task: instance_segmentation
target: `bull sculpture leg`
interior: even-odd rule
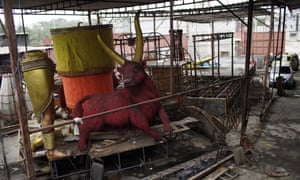
[[[172,131],[172,127],[170,126],[169,119],[167,114],[163,108],[162,106],[159,111],[159,116],[162,122],[164,127],[164,131],[166,134],[170,134]]]
[[[53,80],[54,70],[54,65],[47,55],[41,51],[28,51],[25,55],[22,61],[22,68],[24,75],[24,79],[26,83],[35,114],[39,122],[41,122],[42,127],[48,126],[53,124],[55,115],[53,95],[54,79]],[[54,128],[42,131],[44,148],[47,150],[47,155],[48,159],[52,159],[64,157],[65,154],[56,150],[55,145],[55,137]]]
[[[141,111],[131,111],[130,116],[130,120],[132,125],[133,125],[139,129],[146,133],[152,137],[157,141],[159,141],[161,140],[161,136],[154,130],[149,126],[149,123],[147,119],[142,113]]]
[[[88,121],[93,122],[89,124],[88,122],[83,125],[79,125],[79,132],[80,130],[79,139],[79,149],[82,153],[83,152],[88,150],[88,146],[89,137],[91,132],[97,130],[102,130],[103,128],[103,121],[101,120],[101,116],[99,119],[99,117],[97,118],[91,119]],[[94,122],[97,122],[95,125]]]

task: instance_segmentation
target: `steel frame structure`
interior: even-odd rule
[[[261,2],[269,7],[275,5],[286,8],[286,6],[294,1],[288,1],[284,2],[280,1],[275,1],[274,5],[272,1],[256,1],[250,0],[247,9],[248,15],[247,13],[248,21],[246,24],[248,28],[247,31],[248,32],[247,37],[247,46],[246,63],[245,69],[246,69],[244,77],[246,81],[244,89],[244,102],[242,126],[242,135],[244,134],[247,126],[248,97],[249,77],[248,64],[249,66],[250,55],[252,24],[253,13],[255,9],[255,2]],[[35,175],[34,170],[32,166],[32,156],[31,152],[29,135],[31,132],[29,131],[26,117],[25,102],[22,91],[21,84],[21,78],[17,75],[16,78],[16,86],[18,97],[19,104],[18,105],[18,113],[21,131],[25,152],[25,161],[26,171],[28,179],[35,179]],[[13,19],[13,14],[12,9],[18,8],[22,10],[20,14],[28,13],[23,11],[27,8],[22,8],[18,5],[17,1],[4,0],[1,6],[4,10],[3,12],[5,16],[7,33],[8,38],[10,46],[11,67],[13,74],[18,74],[16,71],[18,55],[17,57],[17,46],[15,42],[15,34]],[[82,10],[80,7],[91,1],[74,1],[69,0],[59,3],[53,3],[39,4],[35,6],[28,7],[33,15],[38,12],[42,12],[50,10],[55,10],[55,8],[61,8],[61,10],[70,8],[73,10],[77,9],[78,10]],[[133,4],[127,4],[126,8],[121,11],[134,11],[142,9],[157,9],[170,7],[169,15],[171,24],[170,27],[172,33],[173,29],[172,22],[176,15],[175,10],[172,9],[176,6],[180,7],[185,4],[176,4],[180,1],[175,1],[171,0],[169,3],[166,1],[162,2],[163,6],[159,7],[157,3],[158,1],[154,1],[146,3],[147,4],[156,4],[151,7],[148,5],[144,6],[145,4],[134,4],[131,10],[129,8]],[[175,58],[174,53],[174,40],[172,36],[171,41],[171,59]],[[208,1],[199,1],[193,0],[190,4],[195,4],[204,3]],[[180,93],[163,98],[168,98],[181,95]],[[111,8],[110,10],[112,15],[114,11],[116,12],[115,8]],[[295,7],[300,7],[300,3],[298,1],[298,5],[296,2]],[[86,10],[90,16],[92,10]],[[224,9],[227,7],[222,5]],[[44,129],[42,127],[39,131]],[[180,2],[186,2],[185,0]],[[71,3],[75,2],[75,4]],[[195,91],[200,89],[196,89]]]

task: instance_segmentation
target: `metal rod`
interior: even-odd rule
[[[220,4],[232,14],[237,18],[245,25],[247,25],[247,23],[242,19],[233,11],[227,6],[224,4],[219,0],[217,0]],[[249,24],[249,21],[248,22]]]
[[[264,60],[265,69],[264,72],[263,92],[262,101],[262,106],[260,114],[260,121],[262,121],[264,116],[263,114],[264,114],[266,106],[265,105],[265,101],[267,90],[267,84],[268,72],[270,59],[271,49],[273,39],[274,27],[274,6],[272,3],[271,10],[270,25],[269,34],[269,38],[268,45],[267,54]]]
[[[249,70],[250,61],[251,49],[252,30],[252,26],[253,14],[254,4],[253,0],[251,0],[249,1],[248,12],[248,17],[247,36],[246,54],[245,69],[245,73],[244,78],[245,76],[244,87],[244,104],[242,116],[241,134],[241,138],[243,137],[246,131],[248,120],[248,105],[249,81],[250,81]]]
[[[91,11],[88,11],[88,21],[90,27],[92,24],[91,15]]]
[[[197,56],[196,41],[196,36],[193,36],[193,42],[194,56],[194,64],[191,64],[194,70],[194,74],[195,80],[196,82],[197,77],[197,66],[196,68],[197,63],[196,65],[197,60]],[[195,89],[196,87],[196,83],[195,84]]]
[[[173,9],[174,1],[172,0],[170,0],[170,42],[171,46],[170,53],[171,51],[170,62],[170,93],[172,94],[174,93],[173,80],[174,82],[173,77],[174,79],[173,74],[173,67],[175,56],[175,48],[174,35],[173,18]]]
[[[212,28],[211,26],[211,32],[212,30],[211,35],[211,51],[212,65],[211,72],[212,70],[212,79],[215,79],[214,74],[215,69],[214,68],[214,56],[215,52],[213,51],[215,51],[214,44],[214,36],[215,38],[214,29],[214,21],[212,21],[211,24]]]
[[[278,20],[279,19],[278,23],[277,36],[276,42],[275,53],[273,53],[274,55],[273,59],[274,58],[275,58],[274,60],[276,61],[278,53],[279,43],[279,32],[281,31],[281,27],[282,11],[280,6],[279,16]],[[271,94],[273,99],[274,88],[272,88],[272,92]],[[275,70],[273,74],[272,75],[274,80],[275,78]]]
[[[155,56],[157,60],[160,60],[160,57],[158,56],[157,49],[157,45],[156,30],[156,17],[154,12],[153,17],[153,27],[154,41],[154,50]]]
[[[282,58],[283,52],[284,46],[283,48],[284,44],[284,40],[285,36],[284,37],[285,33],[285,29],[286,13],[286,6],[284,6],[283,22],[281,23],[283,24],[281,36],[281,44],[280,59],[280,68],[282,65]],[[279,76],[281,75],[281,71],[279,69],[279,73],[278,77]]]
[[[280,7],[279,16],[278,26],[277,37],[276,45],[275,58],[278,54],[279,43],[278,45],[279,42],[279,33],[281,30],[281,26],[282,12],[281,8]]]
[[[234,45],[233,34],[232,32],[231,43],[231,74],[232,78],[234,75],[234,48],[233,45],[234,47],[233,43]]]
[[[0,24],[3,31],[6,36],[7,36],[7,34],[5,26],[0,18]]]
[[[22,28],[24,36],[24,40],[25,50],[27,53],[28,48],[27,39],[25,27],[24,19],[23,8],[21,11],[22,26]]]
[[[218,74],[218,78],[220,78],[220,41],[219,38],[217,42],[218,50],[218,59],[217,57],[218,64],[217,68]]]
[[[221,160],[209,167],[197,174],[187,179],[189,180],[193,180],[200,179],[209,173],[214,170],[219,166],[232,158],[234,158],[232,157],[235,155],[231,154],[229,155],[223,159]]]

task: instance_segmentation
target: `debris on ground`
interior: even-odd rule
[[[287,170],[281,167],[274,167],[268,166],[264,169],[264,173],[268,175],[268,176],[275,177],[280,177],[289,176],[289,172],[287,172]]]

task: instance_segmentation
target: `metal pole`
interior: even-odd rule
[[[217,66],[218,70],[217,68],[218,72],[218,78],[220,78],[220,41],[219,37],[217,42],[218,48],[218,60],[217,58],[218,62],[218,68]]]
[[[99,26],[100,22],[100,18],[99,13],[96,14],[97,19],[97,23]]]
[[[91,11],[88,11],[88,21],[90,27],[92,25],[91,16]]]
[[[212,65],[212,79],[216,79],[214,77],[214,49],[215,51],[214,46],[214,36],[215,38],[214,29],[214,22],[212,19],[211,24],[212,27],[211,28],[212,33],[211,31],[211,51]]]
[[[279,17],[278,28],[277,35],[276,46],[275,55],[274,53],[275,57],[279,54],[276,53],[278,53],[279,43],[278,45],[279,41],[279,33],[281,30],[281,24],[282,12],[280,7]]]
[[[173,19],[173,7],[174,3],[173,0],[170,0],[170,42],[171,46],[170,53],[171,51],[170,62],[170,93],[172,94],[174,93],[173,86],[173,66],[174,62],[173,62],[175,58],[175,52],[174,45],[175,47],[174,36]]]
[[[265,69],[264,74],[263,91],[262,102],[262,106],[260,116],[260,121],[262,121],[264,116],[263,113],[266,106],[265,105],[265,101],[267,90],[267,84],[268,72],[270,59],[271,47],[273,39],[274,27],[274,6],[272,3],[271,9],[270,26],[269,33],[269,37],[267,53],[266,59],[264,59]]]
[[[282,25],[283,24],[281,36],[282,37],[281,40],[281,44],[280,59],[280,68],[282,65],[282,58],[284,47],[283,49],[284,44],[284,40],[285,36],[284,37],[285,33],[285,28],[286,14],[286,6],[284,6],[283,23],[282,21]],[[280,72],[281,73],[279,69],[279,73],[278,77],[279,76],[281,75]]]
[[[16,104],[17,106],[17,113],[19,121],[23,143],[25,159],[25,165],[27,176],[28,179],[33,180],[35,179],[35,170],[34,172],[32,153],[30,143],[28,124],[26,114],[26,110],[24,94],[22,89],[21,82],[21,77],[20,70],[17,69],[18,65],[17,66],[18,60],[18,55],[16,39],[15,25],[14,24],[12,10],[11,5],[11,1],[9,0],[3,0],[3,5],[5,20],[6,29],[8,40],[9,49],[10,55],[11,70],[15,77],[17,96],[18,103]]]
[[[160,60],[160,57],[158,55],[157,48],[157,44],[156,29],[156,15],[157,14],[153,13],[153,30],[154,38],[153,36],[154,40],[154,47],[156,60]],[[160,37],[158,40],[160,41]]]
[[[231,75],[233,78],[234,74],[234,45],[233,34],[232,32],[231,43]]]
[[[190,62],[194,64],[191,64],[191,68],[192,66],[194,70],[194,77],[196,82],[197,80],[197,66],[196,68],[197,63],[196,65],[197,59],[197,55],[196,40],[196,36],[192,36],[193,38],[193,43],[194,57],[194,63],[192,62]],[[198,84],[195,84],[195,89],[197,86],[196,85]]]
[[[24,41],[25,49],[27,52],[28,48],[27,39],[25,27],[24,23],[24,19],[23,8],[21,11],[22,25],[23,32],[24,36]]]
[[[252,30],[252,22],[253,14],[254,4],[253,0],[251,0],[249,1],[248,10],[248,15],[247,34],[246,55],[245,66],[245,72],[244,79],[245,77],[244,86],[244,104],[242,116],[241,133],[241,141],[245,134],[247,126],[248,120],[247,118],[248,114],[248,99],[249,81],[250,81],[249,76],[249,68],[250,62],[251,48]]]

